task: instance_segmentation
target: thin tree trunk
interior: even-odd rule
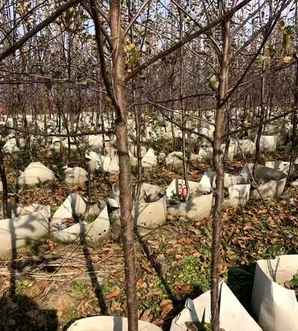
[[[298,114],[298,56],[296,59],[295,87],[294,90],[294,102],[293,107],[292,122],[291,143],[291,149],[290,166],[287,178],[287,182],[289,182],[293,168],[294,161],[296,157],[297,139],[297,135],[298,117],[297,112]]]
[[[3,212],[3,216],[4,218],[8,218],[11,217],[9,210],[8,201],[8,193],[7,182],[5,166],[4,161],[4,157],[3,152],[1,147],[0,150],[0,175],[2,183],[3,189],[2,196]]]
[[[216,176],[215,205],[213,211],[213,226],[212,249],[211,276],[211,301],[212,323],[212,331],[219,331],[219,291],[218,287],[219,283],[219,269],[221,258],[220,250],[222,226],[221,220],[222,210],[222,206],[224,195],[224,178],[223,155],[221,147],[224,138],[225,124],[225,109],[221,104],[224,99],[228,89],[229,60],[230,36],[230,21],[228,20],[223,23],[223,52],[220,65],[219,90],[218,94],[216,114],[214,139],[213,154],[213,160]]]
[[[257,163],[261,163],[260,145],[261,137],[263,130],[265,115],[265,103],[264,105],[265,99],[265,82],[266,84],[265,76],[265,72],[264,63],[263,65],[262,72],[261,91],[261,98],[260,119],[259,124],[256,141],[255,161],[254,166],[253,172],[253,176],[254,176],[255,168]]]
[[[136,274],[135,259],[134,236],[134,224],[132,216],[132,198],[130,177],[131,173],[129,156],[127,126],[127,107],[124,62],[124,40],[122,36],[121,21],[121,4],[120,0],[112,0],[110,10],[113,54],[112,59],[113,71],[112,69],[114,93],[116,104],[116,131],[117,145],[119,157],[119,168],[120,172],[119,177],[120,201],[120,215],[125,264],[126,292],[127,298],[128,320],[128,331],[138,331],[138,325],[137,303],[136,290]]]

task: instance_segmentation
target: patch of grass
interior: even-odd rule
[[[294,288],[298,288],[298,274],[294,274],[296,275],[293,275],[293,277],[290,281],[290,283],[293,289]]]
[[[157,316],[159,314],[160,310],[160,306],[159,301],[156,300],[152,298],[152,300],[149,299],[141,301],[140,299],[139,302],[139,309],[140,311],[144,311],[148,309],[151,310],[149,311],[155,315],[153,316]]]
[[[89,292],[89,290],[88,286],[86,282],[82,280],[74,280],[71,285],[71,296],[72,296],[78,299],[81,299],[87,296]]]
[[[108,294],[113,290],[114,286],[112,283],[108,282],[106,282],[106,283],[102,285],[102,292],[104,296]]]
[[[287,253],[286,251],[286,247],[285,247],[281,244],[272,244],[266,249],[264,253],[264,257],[267,258],[271,259],[276,257],[280,255],[283,255]]]
[[[181,265],[177,269],[178,271],[174,277],[176,283],[188,284],[194,287],[199,287],[203,292],[209,289],[209,275],[208,271],[209,265],[206,264],[206,270],[202,270],[203,265],[199,261],[198,257],[192,256],[186,256],[183,261]]]
[[[65,313],[63,317],[63,318],[65,321],[66,322],[70,322],[75,320],[79,318],[80,316],[79,312],[76,307],[71,306]]]

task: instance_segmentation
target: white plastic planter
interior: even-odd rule
[[[220,285],[220,327],[226,331],[263,331],[260,327],[247,312],[226,284],[223,281]],[[170,331],[187,331],[186,322],[205,322],[210,323],[211,319],[211,304],[210,291],[207,291],[200,296],[193,300],[187,300],[186,307],[177,317],[173,319],[171,326]]]
[[[96,316],[92,317],[89,317],[78,320],[73,323],[66,331],[128,331],[128,323],[127,318],[112,316]],[[153,324],[148,322],[143,321],[139,321],[138,331],[161,331],[161,329]]]
[[[38,211],[30,214],[24,215],[14,218],[8,219],[4,219],[0,221],[0,256],[10,256],[13,249],[17,249],[22,247],[31,241],[35,241],[41,238],[49,233],[49,229],[50,207],[46,206],[40,206]]]
[[[55,178],[53,171],[49,169],[41,163],[39,162],[31,162],[27,167],[20,175],[18,179],[18,182],[20,186],[29,185],[35,185],[49,181],[53,181]]]
[[[283,286],[284,282],[292,279],[293,275],[297,273],[298,269],[298,255],[283,255],[270,260],[257,260],[252,297],[252,307],[260,325],[264,331],[298,331],[298,305],[295,293],[293,290],[287,289]]]

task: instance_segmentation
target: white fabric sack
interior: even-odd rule
[[[278,136],[271,135],[262,135],[260,139],[260,151],[263,152],[272,152],[276,151],[277,145]]]
[[[20,150],[17,146],[15,138],[8,140],[3,147],[3,152],[9,154],[11,154],[19,152]]]
[[[230,206],[235,208],[239,206],[240,206],[244,207],[247,203],[249,199],[250,195],[250,191],[251,185],[249,184],[237,184],[235,185],[231,185],[228,189],[229,194],[229,198],[224,203],[226,207]]]
[[[283,255],[270,260],[261,260],[257,261],[254,280],[254,285],[252,295],[252,307],[260,325],[264,331],[298,331],[298,305],[295,293],[293,290],[287,289],[283,286],[284,282],[292,279],[293,275],[297,273],[298,269],[298,255]]]
[[[233,185],[242,184],[246,184],[248,180],[247,177],[246,177],[239,175],[235,175],[227,173],[224,173],[224,187],[227,188],[228,188]]]
[[[88,162],[90,170],[92,171],[96,170],[103,169],[103,156],[100,154],[93,151],[91,151],[85,153],[85,158],[89,160]]]
[[[151,147],[147,152],[142,159],[142,167],[146,168],[150,168],[156,166],[157,164],[157,157],[153,149]]]
[[[103,157],[103,171],[109,173],[115,173],[119,172],[119,160],[117,155],[115,153],[114,155],[108,156]]]
[[[200,148],[198,156],[198,160],[203,161],[212,159],[213,153],[213,148],[211,147],[207,147],[205,148]]]
[[[128,322],[126,318],[113,316],[92,316],[94,317],[89,317],[78,320],[73,323],[66,331],[128,331]],[[148,322],[142,321],[138,321],[138,331],[161,331],[161,329],[153,324]]]
[[[222,328],[226,331],[263,331],[248,313],[236,297],[225,283],[221,281],[220,285],[220,328]],[[171,326],[170,331],[188,331],[185,322],[200,322],[204,321],[210,324],[211,318],[211,304],[210,291],[208,291],[193,300],[189,299],[186,302],[186,307],[177,317],[173,319]]]
[[[275,160],[277,161],[267,161],[265,164],[265,166],[271,168],[284,172],[286,174],[288,174],[290,166],[290,162],[281,161]]]
[[[149,183],[142,183],[140,190],[140,194],[139,199],[143,201],[144,202],[152,202],[160,199],[160,198],[163,193],[163,191],[160,186],[151,184]]]
[[[46,166],[39,162],[31,162],[26,168],[20,175],[18,179],[18,182],[20,186],[29,185],[35,185],[41,183],[43,183],[49,181],[53,181],[55,178],[53,171],[46,167]]]
[[[213,200],[213,195],[211,194],[205,195],[197,196],[189,198],[186,202],[182,202],[178,204],[169,206],[168,209],[168,215],[169,215],[175,218],[179,218],[180,217],[186,219],[199,221],[201,219],[209,217],[211,213],[212,204]]]
[[[245,155],[253,155],[255,152],[255,143],[249,139],[242,139],[238,141],[236,145],[237,147],[237,154],[242,155],[242,153]]]
[[[251,197],[253,199],[261,199],[260,194],[265,199],[269,199],[273,198],[278,197],[283,193],[285,186],[286,182],[286,178],[283,179],[279,181],[276,181],[272,180],[264,184],[259,185],[258,188],[258,192],[255,188],[252,192]]]
[[[202,177],[199,183],[199,188],[200,192],[206,193],[210,193],[212,190],[210,179],[207,173],[205,172]]]
[[[80,167],[75,167],[71,168],[69,167],[65,169],[65,183],[68,185],[83,185],[88,179],[88,172],[84,169]]]
[[[137,219],[136,223],[139,229],[139,231],[142,235],[147,233],[156,228],[162,225],[166,222],[167,215],[167,211],[166,198],[164,197],[157,201],[149,203],[135,203],[133,213]]]
[[[92,148],[99,149],[103,147],[103,135],[89,135],[88,138],[88,145]]]
[[[86,242],[97,243],[99,242],[99,239],[105,238],[109,234],[110,226],[110,222],[107,207],[106,205],[97,218],[91,223],[83,222],[76,223],[66,228],[66,229],[54,231],[52,234],[54,239],[61,242],[66,243],[70,243],[80,239]]]
[[[167,166],[175,168],[182,167],[183,165],[183,156],[182,152],[180,152],[174,151],[167,155],[167,156],[165,160]]]
[[[169,200],[171,200],[173,196],[178,194],[176,187],[176,179],[174,179],[167,188],[166,191],[166,195]],[[193,195],[191,196],[198,195],[200,192],[200,186],[198,182],[190,181],[188,181],[189,189],[190,190],[189,195]],[[178,188],[179,186],[180,185],[185,185],[185,183],[184,179],[177,179],[178,183]]]
[[[52,224],[55,225],[60,223],[65,219],[69,219],[82,216],[86,211],[86,204],[82,197],[77,193],[71,193],[65,200],[59,208],[57,209],[52,218]]]
[[[24,215],[14,218],[8,219],[4,219],[0,221],[0,257],[11,256],[12,248],[18,249],[24,246],[31,241],[35,241],[41,238],[49,233],[50,206],[45,206],[39,208],[38,212],[30,214]]]

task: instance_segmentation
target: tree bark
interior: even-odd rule
[[[123,33],[121,27],[121,4],[120,0],[112,0],[110,9],[112,40],[112,47],[113,51],[112,56],[112,68],[114,95],[116,102],[115,112],[116,114],[116,131],[117,145],[119,157],[119,168],[120,172],[119,177],[120,201],[120,215],[122,234],[122,240],[124,252],[127,303],[128,315],[128,331],[138,331],[138,325],[137,303],[136,290],[136,276],[135,259],[134,236],[134,224],[132,216],[132,198],[130,178],[131,174],[128,145],[127,122],[127,108],[125,76],[124,53],[124,45]]]
[[[222,222],[221,224],[222,206],[224,195],[224,177],[223,154],[221,147],[224,140],[225,120],[225,111],[224,106],[221,105],[226,95],[228,88],[229,61],[230,43],[230,21],[226,20],[223,24],[222,30],[223,34],[223,51],[220,63],[219,92],[218,90],[214,137],[213,150],[213,160],[216,176],[215,205],[213,211],[213,220],[212,224],[213,228],[212,245],[211,277],[211,302],[212,324],[212,331],[219,331],[219,291],[218,287],[219,283],[219,270],[221,259],[220,246],[221,242]]]
[[[8,191],[6,173],[4,159],[4,155],[1,146],[0,151],[0,175],[2,183],[3,189],[2,197],[3,211],[3,215],[4,219],[7,218],[11,217],[8,204]]]
[[[265,115],[265,88],[266,81],[265,80],[265,66],[263,63],[262,71],[261,90],[260,110],[260,117],[259,124],[256,141],[255,161],[254,163],[253,176],[254,176],[256,164],[260,164],[262,160],[261,159],[260,148],[261,136],[263,131]]]

